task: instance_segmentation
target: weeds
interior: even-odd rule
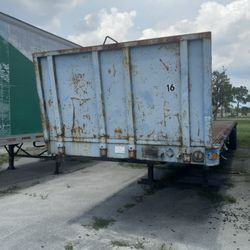
[[[234,152],[234,157],[242,159],[246,159],[250,158],[250,154],[249,150],[248,150],[239,149]]]
[[[173,245],[172,247],[172,243],[171,246],[167,247],[165,243],[164,242],[160,247],[160,249],[158,250],[174,250]]]
[[[138,240],[134,245],[133,243],[133,247],[137,249],[144,249],[145,248],[143,242],[142,242]]]
[[[126,167],[132,168],[135,169],[143,169],[147,167],[147,165],[146,164],[138,163],[132,163],[120,162],[119,165]]]
[[[137,240],[137,242],[135,242],[135,243],[122,240],[114,240],[116,241],[112,241],[111,243],[113,247],[128,247],[138,249],[144,249],[145,247],[144,248],[144,243],[141,241]]]
[[[115,221],[115,220],[111,218],[112,219],[107,219],[99,217],[93,217],[93,221],[94,219],[92,226],[95,230],[97,230],[101,229],[106,228],[110,225],[113,225]]]
[[[199,195],[209,200],[211,203],[216,204],[222,203],[225,204],[232,204],[236,202],[236,200],[233,196],[225,194],[222,194],[215,191],[210,191],[209,190],[205,191],[199,192]]]
[[[111,243],[113,247],[130,247],[130,243],[126,241],[122,241],[121,239],[121,241],[115,240],[117,241],[112,241]]]
[[[122,208],[117,209],[117,212],[121,214],[125,212],[127,210],[137,205],[133,203],[129,203],[125,204]]]
[[[117,212],[121,214],[124,213],[124,209],[123,208],[119,208],[118,210],[117,208]]]
[[[125,204],[124,207],[125,209],[129,209],[135,206],[135,204],[133,203],[127,203],[129,204]]]
[[[8,161],[8,155],[6,154],[0,154],[0,166],[4,163]]]
[[[17,186],[13,186],[7,189],[1,190],[0,191],[0,197],[6,196],[7,195],[14,194],[18,193],[18,187]]]
[[[48,194],[40,194],[40,198],[43,200],[46,200],[48,198]]]
[[[66,245],[65,244],[64,249],[67,250],[73,250],[74,248],[72,244],[70,243]]]

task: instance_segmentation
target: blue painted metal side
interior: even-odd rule
[[[208,159],[213,148],[212,133],[211,82],[211,34],[207,32],[187,35],[154,39],[109,45],[59,51],[40,53],[33,55],[36,69],[38,92],[40,100],[43,118],[44,137],[48,144],[50,152],[54,154],[63,153],[71,155],[155,161],[191,163],[210,165],[219,163]]]

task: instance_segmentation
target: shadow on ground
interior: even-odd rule
[[[20,158],[16,163],[16,170],[8,170],[6,163],[2,168],[0,172],[0,191],[3,192],[13,189],[21,189],[25,188],[44,182],[60,176],[61,175],[68,174],[87,167],[93,165],[93,161],[88,161],[83,159],[71,158],[66,158],[62,164],[59,175],[54,175],[55,167],[55,160],[43,159],[36,160],[28,158]]]
[[[145,239],[156,239],[165,242],[181,242],[185,244],[191,245],[195,243],[196,247],[211,249],[211,243],[214,249],[220,249],[219,230],[223,230],[223,223],[225,224],[225,215],[221,212],[224,205],[232,204],[236,202],[235,198],[227,194],[227,190],[232,187],[231,175],[232,171],[232,159],[229,153],[224,156],[228,158],[227,161],[223,160],[220,166],[212,168],[209,172],[209,187],[204,189],[203,184],[202,171],[200,166],[175,166],[169,165],[165,168],[161,167],[157,169],[155,174],[159,182],[154,189],[133,183],[103,202],[100,203],[87,212],[68,222],[71,224],[77,224],[87,229],[92,227],[96,230],[103,229],[107,226],[106,232],[114,232],[122,239],[127,235],[133,235]],[[97,223],[102,221],[111,222],[109,226]]]

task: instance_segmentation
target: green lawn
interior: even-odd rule
[[[236,121],[238,125],[237,126],[237,135],[238,147],[243,148],[250,148],[250,119],[248,118],[233,118],[227,117],[229,118],[220,118],[217,120],[231,120]]]
[[[237,119],[238,127],[237,125],[237,130],[238,146],[241,147],[246,148],[250,148],[250,119],[246,119],[246,120],[239,119],[238,121]]]

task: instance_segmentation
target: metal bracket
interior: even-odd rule
[[[106,36],[104,40],[103,45],[105,45],[107,40],[108,39],[109,39],[116,43],[117,45],[118,43],[118,41],[109,36]]]

